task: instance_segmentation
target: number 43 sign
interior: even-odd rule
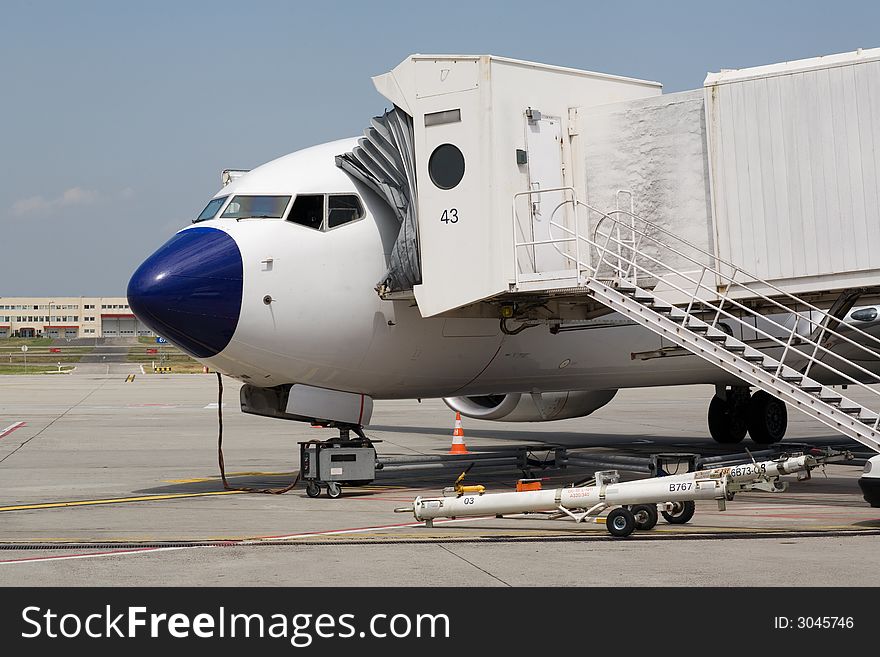
[[[457,208],[450,208],[444,210],[441,216],[440,221],[447,224],[453,223],[451,224],[457,223],[459,219],[458,212]]]

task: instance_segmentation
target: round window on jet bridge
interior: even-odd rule
[[[448,190],[457,186],[463,178],[465,170],[465,163],[463,153],[455,146],[449,143],[438,146],[431,154],[428,165],[428,169],[431,180],[439,188]]]

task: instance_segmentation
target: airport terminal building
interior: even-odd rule
[[[125,297],[0,297],[0,338],[13,337],[92,338],[152,336],[153,332],[141,323],[132,312]]]

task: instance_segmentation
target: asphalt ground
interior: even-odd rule
[[[110,367],[68,376],[0,376],[0,585],[226,585],[420,585],[443,586],[488,585],[826,585],[877,586],[880,580],[873,564],[880,533],[880,511],[864,503],[856,483],[861,467],[833,464],[783,493],[742,493],[721,513],[713,502],[698,502],[695,519],[683,527],[660,522],[654,530],[612,540],[601,523],[578,523],[535,516],[454,520],[426,528],[406,514],[393,513],[419,495],[435,495],[459,473],[453,468],[382,473],[371,486],[345,489],[341,499],[308,498],[301,486],[281,496],[225,491],[218,477],[216,379],[213,375],[135,375]],[[548,455],[548,445],[563,445],[600,455],[684,451],[708,455],[740,451],[750,443],[724,449],[708,438],[705,416],[711,385],[621,391],[613,402],[589,417],[552,423],[520,424],[464,420],[466,444],[473,453],[491,453],[528,445],[538,461]],[[298,469],[298,442],[334,436],[334,431],[242,414],[238,409],[238,385],[227,380],[224,405],[225,459],[232,484],[270,488],[290,483]],[[438,400],[377,402],[368,435],[376,440],[379,457],[446,453],[455,415]],[[791,411],[787,442],[843,447],[851,444],[815,421]],[[467,479],[495,491],[512,490],[520,473],[511,468],[473,469]],[[588,470],[536,469],[546,489],[588,477]]]

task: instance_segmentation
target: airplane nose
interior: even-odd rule
[[[141,321],[156,333],[198,358],[212,357],[226,347],[235,331],[241,311],[243,276],[242,258],[235,240],[225,232],[211,228],[197,227],[179,232],[155,252],[135,271],[129,282],[127,293],[130,308]]]

